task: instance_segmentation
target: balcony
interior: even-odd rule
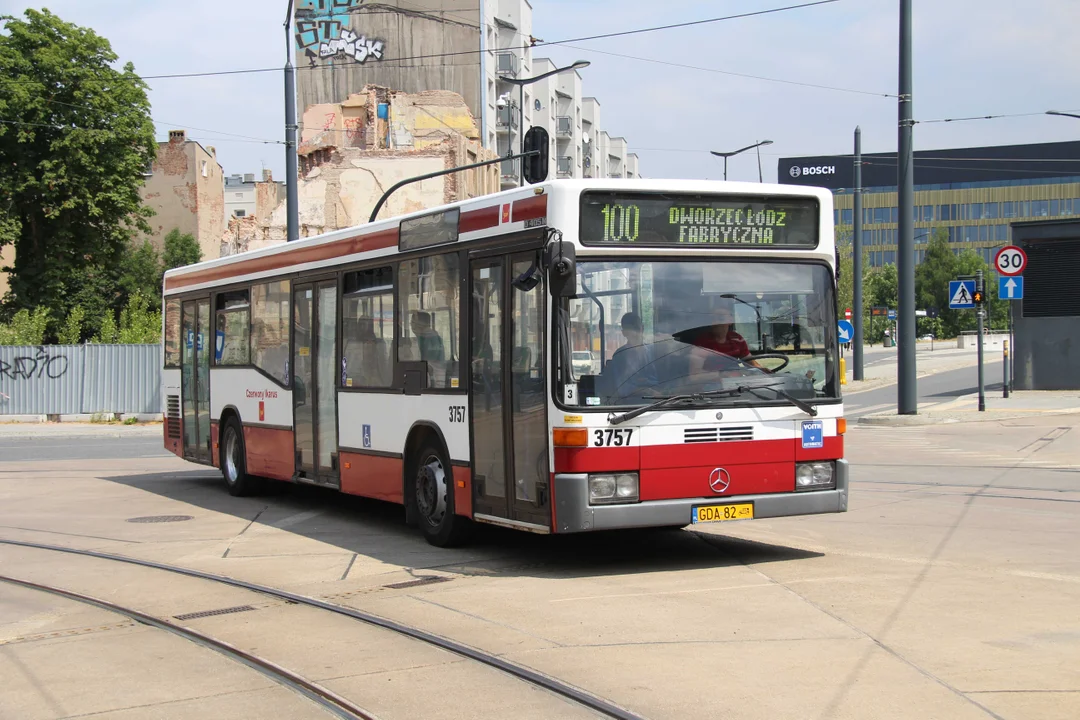
[[[504,160],[499,164],[500,172],[500,188],[505,189],[519,186],[518,164],[518,160]]]
[[[568,116],[556,116],[556,137],[571,137],[573,130],[573,119]]]
[[[573,157],[567,156],[559,156],[557,159],[557,173],[558,177],[566,178],[573,176],[574,166]]]
[[[496,108],[496,127],[498,132],[503,133],[516,131],[519,125],[519,112],[517,107],[513,105],[508,105]]]
[[[496,53],[496,75],[500,76],[517,77],[519,70],[519,59],[515,53],[506,51]]]

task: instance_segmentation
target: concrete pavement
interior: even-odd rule
[[[254,499],[230,497],[216,471],[191,466],[171,456],[103,459],[30,459],[10,462],[0,437],[0,536],[108,550],[235,576],[362,608],[500,654],[655,718],[1074,718],[1080,716],[1080,473],[1074,445],[1080,416],[1034,416],[1020,420],[905,428],[854,425],[845,440],[852,467],[851,509],[847,514],[732,523],[687,531],[544,537],[484,528],[472,546],[454,550],[433,549],[402,523],[400,508],[299,486]],[[197,581],[93,560],[0,546],[0,573],[53,582],[166,616],[247,605],[254,609],[189,621],[193,626],[316,678],[384,717],[564,717],[574,709],[465,663],[317,613]],[[0,674],[14,678],[39,643],[104,643],[69,670],[62,650],[33,663],[29,681],[0,684],[0,715],[50,718],[91,711],[110,717],[289,717],[288,710],[235,714],[227,703],[252,681],[235,675],[235,694],[200,688],[202,660],[156,667],[139,648],[144,640],[112,621],[35,600],[0,588]],[[138,693],[121,681],[125,653],[160,672],[136,672]],[[83,703],[56,685],[80,673]],[[39,636],[53,629],[75,632],[107,628],[48,640]],[[129,522],[146,516],[188,517],[174,522]],[[59,710],[48,702],[57,693],[65,699]]]

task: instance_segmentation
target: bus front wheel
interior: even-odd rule
[[[439,448],[429,442],[423,445],[415,460],[413,475],[410,485],[410,500],[422,532],[430,544],[440,547],[452,547],[466,540],[469,522],[467,518],[455,515],[452,473],[449,463]]]
[[[260,480],[248,474],[246,468],[246,454],[241,425],[236,417],[230,417],[225,424],[220,445],[220,465],[229,493],[234,496],[244,496],[256,493],[260,488]]]

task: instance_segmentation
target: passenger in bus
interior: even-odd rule
[[[374,331],[374,320],[369,317],[359,317],[354,320],[347,341],[346,355],[349,361],[348,372],[359,381],[360,387],[386,387],[390,385],[388,352],[385,341],[378,338]]]
[[[422,311],[417,311],[412,314],[411,325],[412,332],[417,341],[419,348],[421,361],[442,362],[445,358],[442,337],[432,328],[432,318],[430,313]]]
[[[600,376],[600,392],[614,398],[637,397],[647,388],[651,388],[656,382],[650,350],[644,341],[644,332],[641,317],[633,312],[628,312],[621,318],[621,330],[627,342],[616,350],[611,358],[606,364]]]
[[[704,372],[731,371],[737,370],[737,366],[731,359],[740,360],[751,355],[747,342],[734,328],[734,311],[731,301],[725,300],[716,307],[713,324],[697,334],[691,341],[694,346],[705,351],[695,352],[691,359],[691,375]]]

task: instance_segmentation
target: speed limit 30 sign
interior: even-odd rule
[[[997,271],[1000,275],[1007,276],[1014,276],[1021,275],[1026,266],[1027,260],[1026,254],[1021,248],[1014,246],[1007,246],[1000,249],[996,254],[994,260],[994,264]]]

